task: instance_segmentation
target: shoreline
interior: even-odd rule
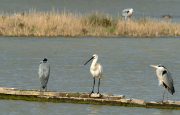
[[[88,36],[95,37],[148,37],[171,36],[180,36],[180,23],[173,23],[169,21],[165,21],[156,19],[151,19],[147,17],[141,17],[138,19],[133,18],[133,17],[126,21],[120,16],[116,17],[112,17],[108,14],[99,14],[97,10],[97,12],[88,13],[83,15],[79,13],[74,13],[63,11],[60,14],[59,11],[55,11],[53,10],[49,12],[37,11],[34,9],[30,9],[29,12],[25,12],[21,14],[16,13],[12,14],[0,15],[0,36],[9,37],[31,37],[29,36],[38,37],[90,37]]]

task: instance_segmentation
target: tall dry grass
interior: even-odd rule
[[[64,11],[59,13],[58,11],[53,10],[49,12],[36,11],[35,9],[32,9],[28,11],[30,12],[25,12],[24,15],[4,14],[0,15],[0,35],[3,36],[44,36],[48,37],[65,36],[132,36],[147,37],[165,35],[172,36],[176,35],[180,35],[180,24],[162,21],[151,19],[145,17],[138,19],[133,19],[126,21],[125,21],[119,17],[114,18],[110,16],[107,14],[98,14],[98,12],[93,13],[89,13],[85,15],[80,15],[82,14],[68,12]]]

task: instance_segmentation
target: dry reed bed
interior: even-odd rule
[[[119,17],[113,18],[107,14],[98,14],[98,12],[86,14],[87,15],[82,15],[77,13],[73,13],[64,11],[60,13],[57,11],[51,10],[53,11],[47,12],[40,12],[33,9],[23,15],[16,15],[12,14],[0,15],[0,36],[37,36],[41,37],[43,36],[47,37],[66,36],[125,36],[146,37],[166,35],[170,36],[179,35],[180,35],[180,24],[176,23],[167,22],[153,19],[150,19],[146,17],[138,19],[133,19],[126,21],[125,21]]]

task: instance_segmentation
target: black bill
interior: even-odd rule
[[[93,57],[87,61],[83,66],[84,66],[90,61],[95,57]]]

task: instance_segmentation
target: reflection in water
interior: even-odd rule
[[[90,105],[87,109],[87,110],[90,111],[89,115],[94,115],[100,112],[98,111],[103,107],[100,105]]]
[[[153,114],[158,115],[170,115],[177,114],[172,112],[176,110],[166,109],[160,109],[154,112],[153,113]],[[178,111],[177,109],[176,111]]]
[[[169,109],[171,110],[163,109],[161,109],[160,112],[162,114],[167,114],[171,115],[173,111],[174,110]]]
[[[168,110],[162,109],[145,108],[139,107],[130,107],[116,106],[98,105],[82,104],[62,103],[41,102],[26,101],[16,100],[17,101],[11,100],[0,100],[1,106],[0,110],[2,115],[120,115],[118,114],[123,115],[179,115],[179,110],[174,110],[166,109]]]

